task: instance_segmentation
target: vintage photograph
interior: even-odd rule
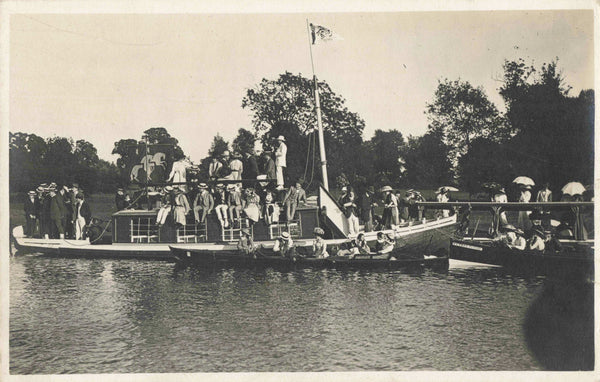
[[[13,377],[73,374],[256,373],[462,371],[577,371],[580,378],[594,377],[594,8],[581,9],[288,12],[13,12],[4,15],[6,103],[6,200],[3,207],[7,230],[2,252],[7,300],[4,375]]]

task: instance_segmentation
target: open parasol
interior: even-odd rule
[[[572,195],[570,196],[578,195],[582,195],[586,190],[586,189],[581,183],[577,182],[569,182],[571,183],[567,183],[562,189],[561,191],[563,194]]]
[[[519,176],[513,180],[513,183],[520,185],[531,186],[535,186],[535,182],[530,178],[525,176]]]
[[[459,189],[455,187],[451,186],[443,186],[438,188],[438,192],[442,192],[440,191],[444,188],[448,191],[452,192],[456,192],[460,190]]]

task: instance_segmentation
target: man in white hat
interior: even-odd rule
[[[280,234],[282,235],[277,238],[273,247],[273,251],[276,255],[280,255],[285,257],[288,256],[293,255],[293,241],[289,233],[284,231]]]
[[[281,135],[277,139],[279,144],[276,150],[275,155],[276,159],[275,164],[276,164],[276,168],[277,188],[280,190],[284,188],[283,168],[286,168],[286,163],[287,147],[285,143],[285,137]]]
[[[208,186],[204,183],[200,183],[198,187],[199,187],[200,191],[196,196],[194,200],[193,205],[194,216],[196,224],[201,223],[205,223],[207,215],[211,213],[214,207],[214,199],[208,190]],[[200,219],[199,212],[202,209],[202,216]]]

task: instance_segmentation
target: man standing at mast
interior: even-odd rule
[[[284,136],[280,135],[277,139],[279,143],[275,153],[276,159],[276,171],[277,185],[277,189],[282,190],[284,186],[283,168],[287,167],[286,166],[287,147],[285,144],[285,140]]]

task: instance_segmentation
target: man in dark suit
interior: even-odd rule
[[[75,238],[78,240],[85,239],[85,227],[90,224],[91,218],[91,213],[89,205],[84,199],[84,194],[80,192],[76,195],[75,214],[76,217],[75,222],[75,227],[76,229],[75,234]]]
[[[50,214],[51,238],[55,239],[57,238],[64,239],[65,227],[64,222],[65,224],[66,208],[64,202],[63,196],[59,193],[56,192],[56,186],[51,186],[49,190],[50,196],[50,211],[49,209]]]
[[[373,186],[369,186],[366,190],[363,191],[359,199],[359,207],[361,220],[364,222],[364,231],[369,232],[373,231],[373,208],[376,204],[374,201],[374,190]]]
[[[68,196],[68,201],[67,205],[69,214],[67,218],[67,224],[69,227],[68,236],[75,239],[76,233],[76,229],[75,225],[76,219],[76,202],[77,204],[76,195],[80,192],[78,183],[73,183],[71,188],[69,189],[67,194]]]
[[[36,209],[36,191],[29,191],[28,196],[24,204],[24,209],[26,221],[25,231],[24,234],[29,237],[33,237],[35,233],[37,212]]]
[[[258,166],[256,158],[253,152],[247,152],[245,153],[246,161],[244,164],[244,178],[247,179],[255,179],[258,175]],[[250,186],[253,186],[253,184],[249,183]]]

